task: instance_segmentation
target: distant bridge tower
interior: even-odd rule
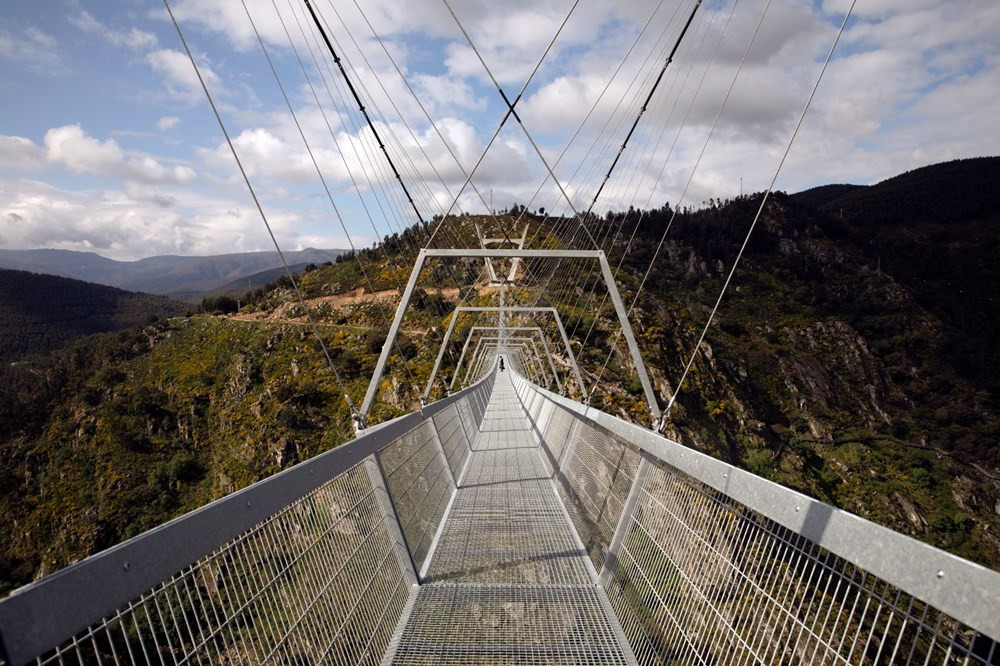
[[[477,223],[475,227],[482,249],[486,249],[493,244],[509,244],[518,250],[522,250],[527,238],[528,228],[526,224],[520,239],[502,238],[485,238]],[[520,257],[514,257],[511,261],[510,268],[506,278],[507,284],[513,284],[515,280],[516,274],[520,261]],[[497,275],[492,263],[492,258],[484,259],[491,284],[497,284],[502,281]]]

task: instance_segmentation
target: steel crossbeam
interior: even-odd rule
[[[508,313],[523,313],[534,312],[551,314],[557,326],[568,358],[573,368],[576,379],[581,391],[581,395],[586,396],[587,392],[581,373],[567,336],[560,316],[556,308],[549,306],[514,306],[505,308]],[[456,314],[461,311],[468,312],[497,312],[500,308],[489,306],[463,306],[456,309]],[[457,371],[456,366],[456,374],[448,388],[453,390]]]
[[[453,313],[450,325],[441,344],[437,358],[421,399],[425,402],[429,397],[448,343],[454,330],[460,311],[464,310],[464,307],[459,307]],[[562,390],[562,385],[555,367],[551,353],[544,335],[543,329],[539,326],[520,326],[514,327],[504,326],[502,330],[509,332],[538,332],[546,355],[551,372],[560,391]],[[451,382],[448,387],[449,392],[453,387],[473,336],[476,331],[488,330],[492,331],[501,330],[500,326],[482,326],[478,325],[471,328],[464,344]]]
[[[419,253],[399,303],[359,412],[362,424],[374,401],[391,351],[394,346],[404,316],[412,299],[419,277],[428,258],[508,258],[513,259],[568,258],[590,259],[598,261],[624,337],[655,424],[659,422],[661,413],[624,306],[619,293],[606,255],[600,250],[540,250],[518,249],[487,249],[465,248],[460,249],[424,248]],[[500,310],[501,328],[503,315],[522,310],[515,307],[505,307]],[[582,377],[578,375],[577,380],[583,386]]]

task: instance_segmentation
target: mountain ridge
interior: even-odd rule
[[[207,295],[213,295],[232,288],[234,283],[283,266],[277,251],[267,251],[200,256],[160,255],[129,261],[120,261],[107,258],[97,253],[55,249],[36,249],[32,250],[0,250],[0,268],[11,268],[61,276],[128,290],[163,295],[194,302]],[[307,248],[303,250],[283,252],[289,264],[322,263],[335,260],[344,250]]]

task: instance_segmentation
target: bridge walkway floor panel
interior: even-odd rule
[[[547,474],[529,420],[508,376],[499,375],[469,460],[416,599],[389,649],[395,664],[629,664],[619,640],[620,630],[595,582],[595,571]]]

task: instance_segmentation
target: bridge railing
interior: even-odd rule
[[[127,663],[131,664],[302,663],[378,664],[417,579],[427,551],[455,488],[454,477],[468,453],[483,416],[494,378],[491,373],[474,386],[416,412],[369,429],[356,439],[16,591],[0,603],[0,663],[18,666],[25,663]]]
[[[545,390],[515,375],[515,388],[543,444],[546,462],[633,650],[641,663],[729,664],[818,663],[1000,664],[1000,574],[992,571],[707,456],[654,433]]]

